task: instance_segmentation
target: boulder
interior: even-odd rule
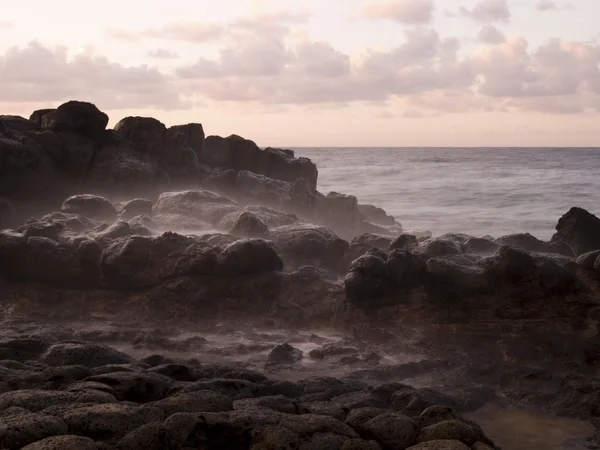
[[[36,110],[30,115],[29,120],[35,124],[37,130],[41,130],[42,126],[43,117],[47,114],[52,112],[56,110],[53,108],[47,108],[49,109],[44,109]]]
[[[421,443],[438,440],[457,440],[469,446],[473,445],[475,442],[487,440],[481,431],[481,430],[459,420],[447,420],[422,428],[418,436],[417,441]]]
[[[575,207],[570,209],[567,213],[560,218],[556,227],[556,233],[552,238],[551,242],[565,242],[570,246],[576,256],[580,256],[591,251],[600,250],[600,219],[582,208]]]
[[[226,215],[240,210],[239,206],[232,200],[209,191],[182,191],[180,192],[168,192],[160,195],[154,208],[155,215],[174,214],[199,219],[215,226]]]
[[[60,436],[54,436],[43,439],[23,447],[22,450],[101,450],[99,446],[91,439],[84,437],[69,435],[64,435]]]
[[[202,124],[198,123],[191,123],[184,125],[179,125],[173,126],[168,129],[169,134],[174,135],[182,135],[184,143],[193,150],[199,160],[203,157],[204,153],[205,139],[205,133]]]
[[[299,350],[286,343],[275,346],[268,355],[268,361],[272,363],[292,363],[300,361],[303,357],[303,353]]]
[[[354,238],[351,242],[350,246],[355,246],[362,245],[383,250],[389,250],[390,246],[394,240],[388,236],[375,234],[371,233],[366,233],[361,235]]]
[[[90,194],[83,194],[79,195],[75,195],[68,198],[63,202],[61,209],[64,213],[77,214],[91,219],[111,222],[115,220],[117,216],[117,212],[116,209],[110,201],[106,198]]]
[[[14,115],[0,115],[0,132],[4,131],[5,134],[10,134],[14,133],[19,134],[25,134],[32,131],[36,131],[37,127],[36,123],[23,117]]]
[[[430,277],[430,286],[439,291],[446,291],[449,289],[463,293],[473,293],[482,291],[486,289],[488,285],[486,272],[484,267],[475,260],[463,255],[452,255],[450,256],[430,258],[427,262],[427,270]]]
[[[358,202],[356,197],[335,192],[331,192],[324,196],[318,196],[314,211],[310,218],[316,222],[332,228],[345,237],[352,238],[360,233],[362,220],[362,215],[358,208]]]
[[[276,247],[285,261],[296,267],[304,265],[317,265],[315,266],[335,269],[348,248],[349,244],[345,241],[341,239],[332,231],[326,228],[314,226],[306,224],[294,224],[271,229],[271,237]]]
[[[407,234],[402,234],[399,236],[390,243],[389,250],[404,250],[412,252],[416,250],[419,246],[419,242],[417,238],[413,235]]]
[[[5,449],[20,449],[30,444],[52,436],[67,434],[68,430],[67,425],[61,420],[57,418],[41,414],[34,414],[31,413],[5,417],[0,417],[0,442]]]
[[[235,236],[253,238],[266,238],[269,234],[269,227],[251,212],[245,211],[240,214],[232,227],[229,231],[229,233]]]
[[[15,208],[11,201],[8,199],[0,196],[0,229],[9,228],[7,227],[11,226],[15,217]]]
[[[151,201],[146,199],[139,198],[124,202],[118,205],[119,206],[118,210],[119,218],[122,220],[129,220],[137,216],[143,215],[152,216],[153,205]]]
[[[500,246],[500,244],[489,239],[484,238],[470,237],[464,244],[463,248],[464,248],[465,253],[483,256],[489,256],[495,254]]]
[[[239,171],[236,177],[234,191],[237,197],[248,203],[255,203],[273,206],[279,209],[289,202],[289,195],[291,188],[290,183],[248,171]]]
[[[100,139],[107,126],[109,120],[108,116],[91,103],[76,101],[70,101],[61,105],[56,110],[51,110],[41,115],[41,129],[52,131],[56,133],[67,132],[78,134],[95,139]],[[32,117],[32,121],[36,113]]]
[[[81,403],[111,403],[115,401],[114,397],[108,394],[92,390],[77,392],[68,392],[36,389],[21,389],[0,394],[0,411],[13,407],[24,408],[33,412],[47,411],[51,407],[71,406]]]
[[[591,269],[595,268],[595,263],[600,255],[600,250],[596,250],[589,252],[579,256],[576,261],[578,265],[583,267],[587,269]]]
[[[390,413],[386,413],[377,416],[364,424],[364,428],[368,436],[380,443],[385,448],[392,450],[400,450],[408,448],[415,443],[418,433],[417,427],[411,419],[403,415]]]
[[[425,257],[425,258],[440,257],[452,255],[459,255],[463,253],[462,243],[451,237],[440,237],[438,238],[432,238],[421,243],[416,251]]]
[[[501,246],[494,256],[482,260],[481,264],[485,267],[487,272],[495,279],[510,281],[518,280],[526,277],[535,271],[535,261],[529,254],[521,250],[506,246]]]
[[[128,364],[134,361],[131,357],[110,347],[86,342],[70,341],[55,344],[49,347],[41,356],[41,360],[46,364],[53,366],[80,365],[91,368],[99,367],[110,364]]]
[[[445,439],[441,440],[434,440],[418,444],[407,449],[408,450],[471,450],[471,447],[468,446],[457,440],[450,440]]]
[[[120,401],[124,401],[140,403],[155,402],[165,398],[175,383],[175,381],[168,377],[157,373],[148,372],[144,373],[126,372],[121,371],[99,375],[94,375],[86,379],[86,381],[100,383],[109,386],[115,392],[116,398]]]
[[[182,412],[189,413],[212,412],[220,412],[231,411],[233,408],[232,400],[228,397],[208,390],[202,390],[188,393],[180,393],[166,398],[153,403],[154,406],[164,411],[167,416]]]
[[[261,273],[261,272],[280,271],[283,269],[283,262],[271,242],[261,239],[248,239],[237,241],[225,247],[218,257],[218,266],[217,273],[228,276],[234,276]]]

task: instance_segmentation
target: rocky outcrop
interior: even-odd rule
[[[600,249],[600,219],[582,208],[573,207],[567,213],[560,218],[556,227],[556,233],[552,238],[553,243],[563,242],[569,245],[576,256]]]

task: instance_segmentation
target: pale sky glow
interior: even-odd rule
[[[154,116],[168,125],[191,122],[203,122],[207,134],[239,134],[267,146],[600,146],[600,35],[597,20],[600,15],[600,0],[105,0],[101,2],[21,0],[0,0],[0,113],[27,116],[35,109],[55,106],[70,99],[90,101],[109,114],[112,125],[126,115]]]

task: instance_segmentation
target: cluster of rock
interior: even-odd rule
[[[227,137],[205,136],[202,124],[196,123],[167,127],[155,118],[127,117],[118,122],[113,130],[107,130],[108,116],[89,103],[70,101],[55,109],[35,111],[29,119],[16,116],[0,116],[0,200],[0,225],[13,223],[9,216],[23,217],[27,213],[74,193],[93,192],[111,197],[140,195],[152,198],[159,193],[173,189],[206,187],[229,195],[240,202],[274,206],[281,210],[297,214],[310,221],[332,227],[339,233],[350,236],[359,231],[374,231],[394,234],[400,229],[395,220],[377,207],[358,204],[356,197],[333,193],[324,195],[317,191],[318,168],[308,158],[295,158],[293,150],[269,148],[261,149],[254,142],[235,135]],[[15,211],[9,201],[18,206]]]
[[[458,404],[454,398],[429,389],[419,389],[398,383],[371,385],[355,380],[315,377],[296,382],[272,380],[261,373],[238,366],[175,360],[159,355],[151,355],[139,361],[110,347],[79,341],[52,342],[42,338],[30,336],[0,341],[0,444],[3,449],[52,450],[88,449],[153,450],[196,448],[241,450],[246,449],[261,450],[282,448],[349,450],[436,450],[483,450],[496,448],[477,424],[466,418],[454,407]]]

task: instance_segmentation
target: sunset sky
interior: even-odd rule
[[[600,0],[167,0],[106,0],[99,2],[67,0],[0,0],[0,114],[28,115],[35,109],[57,106],[68,99],[91,101],[111,117],[111,126],[126,115],[154,116],[168,125],[200,121],[208,134],[238,134],[267,146],[600,146]]]

